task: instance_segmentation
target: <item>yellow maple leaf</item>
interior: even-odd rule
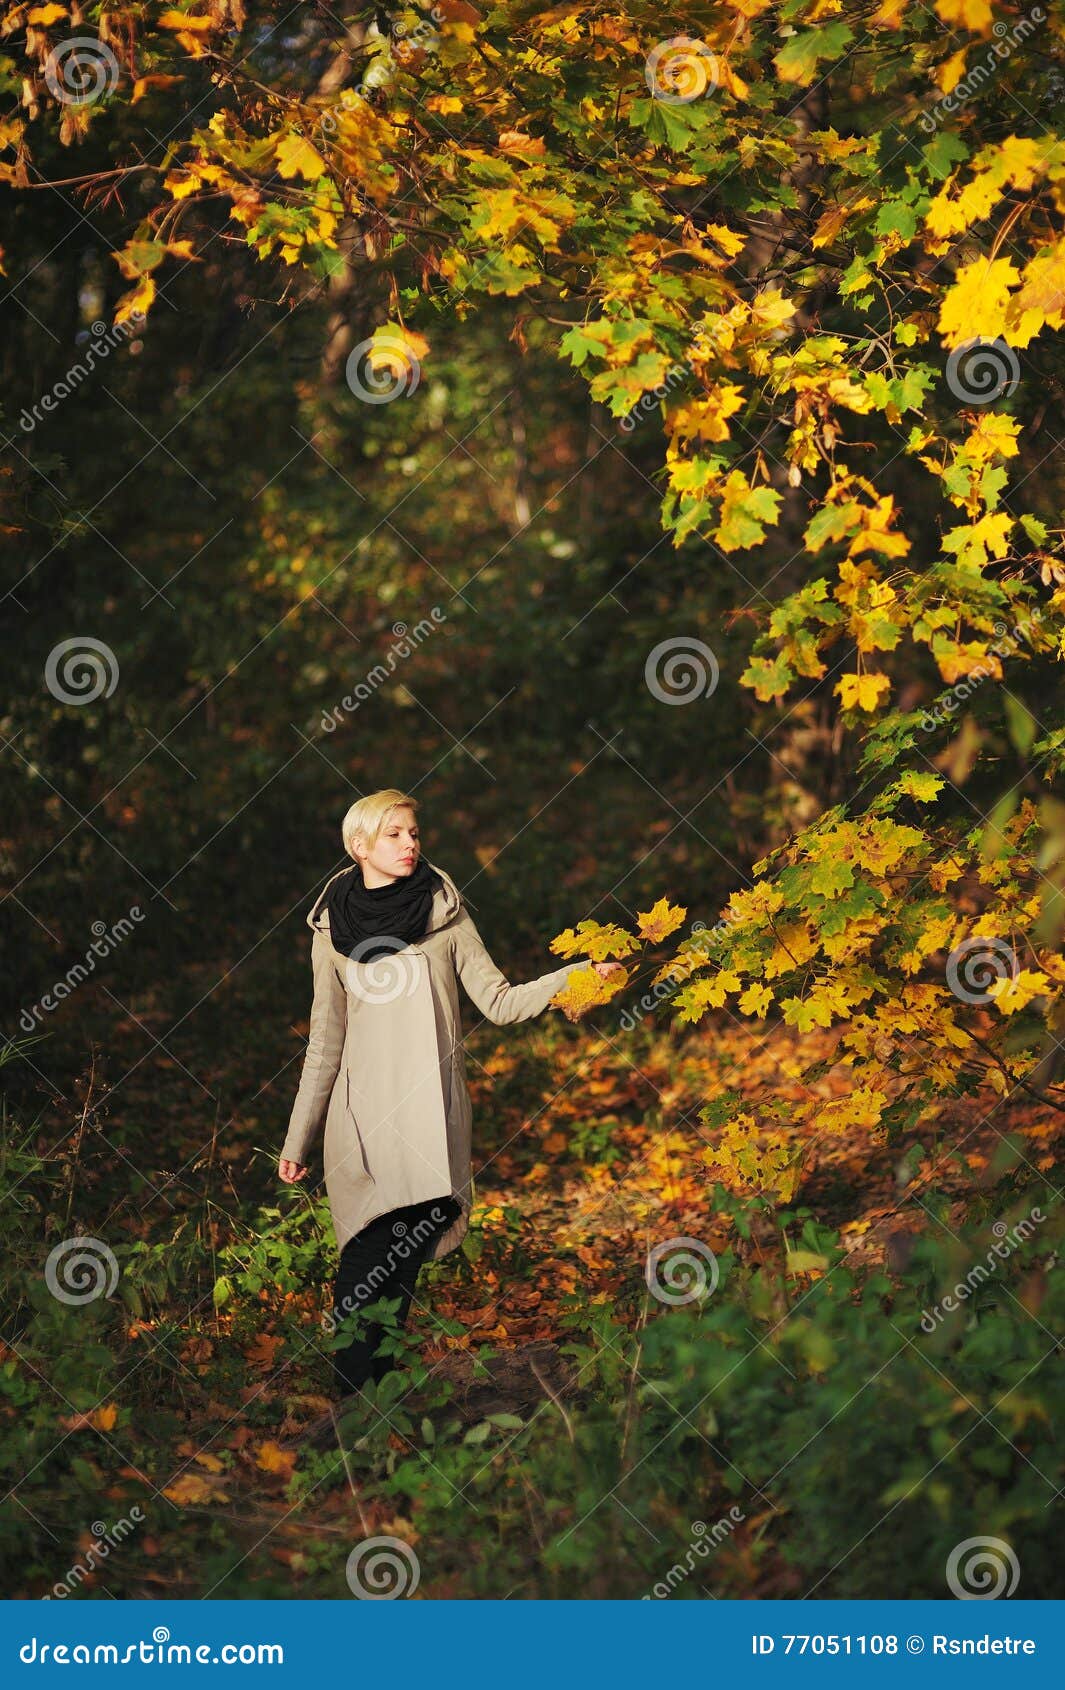
[[[308,181],[316,181],[326,170],[326,162],[306,138],[291,131],[278,141],[276,152],[277,167],[281,177],[290,178],[298,174]]]
[[[981,256],[959,267],[952,287],[945,293],[940,306],[938,328],[946,346],[954,347],[975,337],[1000,338],[1005,328],[1011,287],[1019,280],[1019,271],[1010,259],[991,259]]]
[[[764,1018],[769,1005],[773,1002],[773,994],[768,986],[752,982],[742,994],[738,1000],[738,1007],[744,1013]]]
[[[957,24],[976,34],[986,34],[991,27],[992,12],[989,0],[934,0],[934,9],[941,20],[948,25]]]
[[[944,94],[949,94],[964,74],[966,67],[967,48],[961,48],[952,54],[937,67],[934,76],[937,85]]]
[[[1010,1015],[1025,1007],[1032,999],[1050,988],[1051,983],[1046,974],[1040,971],[1023,969],[1013,978],[995,979],[987,988],[988,995],[993,999],[995,1006],[1002,1014]]]
[[[203,33],[215,27],[215,21],[210,15],[196,15],[177,9],[169,9],[161,13],[157,21],[159,27],[172,30],[188,30]]]
[[[689,400],[677,407],[669,416],[667,427],[671,438],[678,442],[692,440],[718,442],[728,439],[731,435],[726,419],[744,405],[743,389],[731,382],[723,382],[708,395]]]
[[[130,320],[136,316],[147,314],[156,294],[156,283],[150,275],[143,275],[135,288],[123,295],[118,302],[115,313],[114,322],[116,326]]]
[[[162,13],[157,20],[159,27],[175,31],[177,40],[192,57],[201,57],[206,52],[199,38],[217,27],[216,20],[210,15],[192,14],[175,9],[171,9]]]
[[[648,912],[638,912],[637,929],[642,939],[650,943],[659,943],[681,925],[687,912],[685,906],[672,906],[665,897],[660,897]]]
[[[877,709],[881,701],[890,691],[890,681],[886,675],[880,673],[844,674],[834,689],[839,695],[844,709],[857,708],[868,711]]]
[[[684,987],[674,1000],[678,1017],[681,1021],[696,1023],[709,1008],[721,1008],[729,991],[737,991],[741,984],[740,976],[725,968],[712,976],[698,980]]]
[[[1044,325],[1060,330],[1065,312],[1065,239],[1061,239],[1049,253],[1031,260],[1024,269],[1020,289],[1011,299],[1007,314],[1005,337],[1010,345],[1024,347]]]
[[[863,819],[860,835],[855,846],[855,859],[873,875],[884,875],[894,869],[907,853],[925,844],[925,834],[919,829],[902,825],[891,820],[868,817]]]

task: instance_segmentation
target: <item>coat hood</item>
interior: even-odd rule
[[[426,857],[427,865],[440,876],[442,883],[435,891],[426,932],[433,932],[443,927],[457,916],[464,903],[461,893],[449,873]],[[330,877],[311,905],[306,916],[307,925],[313,929],[329,933],[327,895],[334,882],[350,871],[350,864]]]

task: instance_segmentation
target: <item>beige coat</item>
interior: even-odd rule
[[[435,1242],[428,1259],[437,1259],[459,1246],[466,1232],[471,1201],[471,1103],[467,1086],[457,984],[459,980],[481,1014],[497,1025],[511,1024],[540,1014],[580,962],[571,962],[526,984],[511,985],[492,960],[453,880],[433,863],[443,882],[435,891],[426,933],[416,942],[388,956],[355,963],[331,945],[327,907],[309,913],[314,991],[306,1055],[281,1157],[303,1165],[324,1129],[324,1177],[338,1249],[374,1218],[398,1207],[451,1194],[461,1203],[461,1214]]]

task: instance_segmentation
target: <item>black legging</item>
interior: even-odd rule
[[[401,1298],[395,1318],[401,1328],[406,1322],[420,1266],[424,1262],[438,1233],[448,1230],[462,1207],[453,1196],[443,1196],[393,1210],[376,1218],[346,1242],[342,1252],[334,1288],[334,1319],[338,1323],[354,1309],[382,1298]],[[364,1331],[345,1348],[333,1352],[334,1382],[341,1395],[357,1391],[371,1376],[377,1381],[396,1364],[393,1357],[375,1354],[384,1332],[381,1322],[364,1323]]]

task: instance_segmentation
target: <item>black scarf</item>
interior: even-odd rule
[[[420,856],[411,874],[373,889],[365,885],[361,866],[357,861],[350,870],[338,876],[316,907],[315,916],[327,902],[332,943],[343,954],[349,956],[357,952],[355,961],[366,962],[377,956],[390,954],[421,937],[426,931],[435,890],[442,882],[441,876]],[[377,938],[384,942],[375,944],[365,942]]]

